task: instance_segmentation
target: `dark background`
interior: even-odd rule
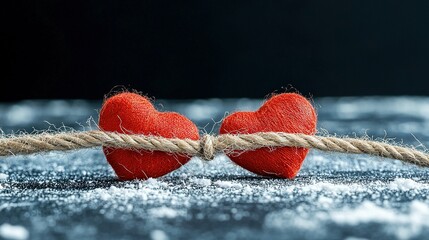
[[[117,85],[133,88],[158,98],[177,98],[245,97],[260,98],[271,92],[292,86],[302,93],[315,96],[340,95],[429,95],[429,1],[370,0],[336,1],[305,0],[285,1],[157,1],[61,1],[10,1],[1,5],[1,56],[2,64],[0,101],[7,101],[34,98],[82,98],[99,99]]]

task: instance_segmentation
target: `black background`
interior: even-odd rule
[[[307,95],[319,96],[336,95],[429,95],[429,1],[369,0],[304,1],[186,1],[53,1],[13,1],[2,3],[1,44],[2,52],[1,56],[2,64],[0,101],[5,101],[34,98],[80,98],[99,99],[117,85],[135,89],[158,98],[172,98],[249,97],[260,98],[275,90],[282,91],[290,86]]]

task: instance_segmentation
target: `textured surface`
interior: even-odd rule
[[[195,124],[186,117],[175,112],[160,112],[155,109],[150,100],[135,93],[122,93],[111,97],[104,102],[99,117],[99,128],[105,131],[116,132],[130,134],[140,134],[160,136],[170,138],[186,138],[194,140],[199,140],[198,130]],[[179,168],[190,160],[190,157],[185,155],[172,155],[168,153],[157,151],[147,155],[143,152],[129,150],[109,148],[103,148],[107,160],[121,180],[126,180],[156,178],[171,172]]]
[[[334,239],[355,238],[416,239],[424,237],[429,233],[429,224],[426,220],[429,216],[429,183],[428,170],[403,164],[396,161],[365,156],[326,153],[312,150],[305,161],[302,170],[294,180],[283,180],[258,177],[234,165],[226,157],[220,156],[208,164],[194,158],[183,168],[157,180],[122,182],[117,181],[113,171],[107,163],[100,149],[51,154],[22,157],[0,158],[0,237],[24,238],[27,231],[31,239],[85,238],[124,239],[142,238],[157,239],[194,239],[198,238],[215,239],[259,239],[264,237],[272,239]],[[318,130],[328,129],[332,133],[365,135],[386,138],[395,137],[407,144],[419,145],[420,149],[429,142],[429,98],[328,98],[315,100],[319,119]],[[59,128],[64,129],[63,125],[83,130],[95,122],[87,120],[90,115],[96,118],[100,103],[90,103],[82,101],[52,101],[48,102],[26,102],[0,106],[0,126],[6,134],[19,130],[33,131],[33,125],[37,130]],[[202,132],[216,132],[224,113],[236,110],[256,110],[262,102],[247,100],[200,100],[188,102],[161,101],[155,106],[159,109],[177,111],[195,121]]]
[[[268,100],[256,111],[237,111],[228,116],[222,121],[219,132],[222,134],[228,133],[237,134],[242,134],[262,132],[275,132],[298,133],[312,135],[316,132],[317,116],[314,108],[308,100],[300,95],[292,93],[286,93],[273,96]],[[272,148],[263,148],[252,151],[227,153],[227,156],[236,164],[258,175],[271,177],[292,179],[297,175],[309,150],[304,148],[294,148],[286,147],[273,150]]]

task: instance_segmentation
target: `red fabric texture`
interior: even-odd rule
[[[284,93],[272,97],[268,100],[255,112],[236,112],[225,118],[220,128],[220,133],[223,134],[229,133],[236,134],[240,133],[244,134],[248,133],[267,132],[273,131],[278,132],[315,134],[316,130],[317,118],[316,112],[311,103],[301,95],[293,93]],[[251,151],[241,152],[236,151],[227,154],[231,160],[240,166],[254,173],[265,176],[290,179],[295,177],[299,171],[309,149],[292,147],[282,147],[280,148],[263,148]]]
[[[107,131],[130,134],[139,134],[160,136],[168,138],[175,138],[199,140],[199,132],[194,123],[184,116],[174,112],[160,112],[156,110],[152,104],[147,98],[137,94],[125,92],[108,98],[104,103],[100,112],[99,125],[102,130]],[[136,151],[120,149],[116,149],[104,147],[103,150],[106,156],[107,160],[121,180],[141,179],[154,178],[162,176],[177,169],[189,161],[190,157],[182,155],[175,155],[158,151]]]

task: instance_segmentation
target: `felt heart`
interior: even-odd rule
[[[295,133],[314,134],[316,130],[317,118],[316,112],[310,102],[301,95],[293,93],[286,93],[273,96],[267,101],[255,112],[236,112],[225,118],[220,128],[220,133],[242,134],[262,132],[280,132]],[[279,148],[263,148],[251,151],[241,152],[232,152],[227,154],[236,164],[254,173],[265,176],[284,178],[292,178],[296,176],[309,149],[292,147],[281,147]]]
[[[135,93],[122,93],[107,99],[104,103],[100,112],[99,125],[102,130],[130,134],[139,134],[160,136],[168,138],[176,138],[198,140],[199,136],[198,130],[194,123],[182,115],[174,112],[161,112],[157,111],[148,99]],[[158,151],[137,151],[121,149],[116,149],[104,147],[103,149],[107,160],[121,180],[156,178],[166,174],[180,167],[189,161],[190,157],[182,155],[175,155]]]

